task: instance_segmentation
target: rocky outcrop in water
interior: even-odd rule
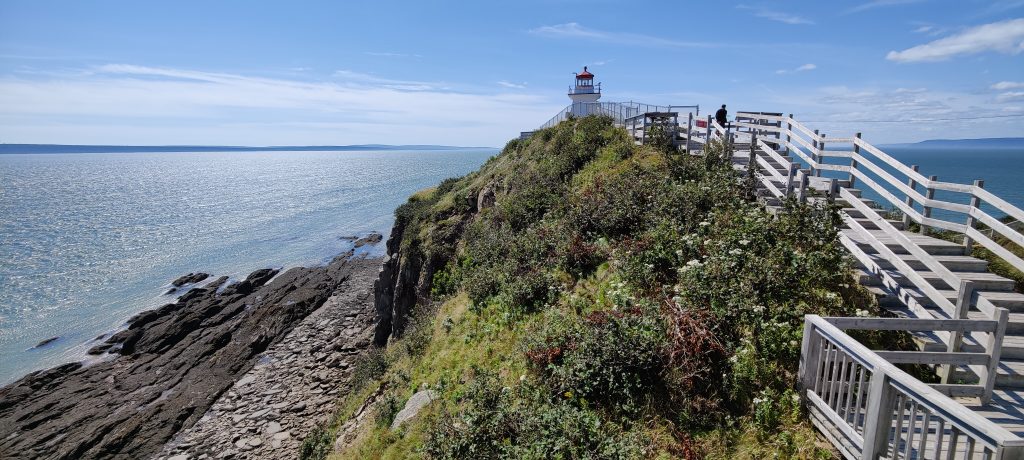
[[[144,458],[154,454],[181,429],[193,425],[227,389],[256,363],[256,358],[324,303],[335,291],[346,287],[355,274],[376,272],[380,260],[350,259],[346,253],[324,267],[291,269],[283,273],[268,269],[254,272],[242,282],[228,285],[224,276],[199,288],[190,289],[175,302],[133,317],[127,328],[110,337],[94,354],[107,353],[108,359],[89,366],[71,363],[30,374],[0,390],[0,458]]]

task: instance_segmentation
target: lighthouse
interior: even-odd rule
[[[600,82],[595,87],[594,80],[594,75],[587,70],[589,69],[585,66],[582,73],[575,73],[575,86],[570,89],[568,95],[574,103],[585,103],[596,102],[600,99],[601,93]]]
[[[575,73],[575,85],[569,89],[568,96],[573,101],[569,113],[578,117],[586,116],[591,114],[598,113],[597,101],[601,98],[601,92],[600,83],[594,85],[594,76],[585,66],[582,73]]]

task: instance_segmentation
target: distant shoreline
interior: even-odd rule
[[[330,146],[205,146],[183,145],[147,146],[47,144],[0,144],[0,154],[42,154],[75,153],[150,153],[189,152],[274,152],[297,151],[389,151],[412,150],[434,151],[439,150],[464,150],[497,149],[496,147],[479,147],[428,145],[392,145],[374,144]]]

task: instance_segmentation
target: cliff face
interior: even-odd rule
[[[453,203],[437,203],[450,182],[446,181],[440,187],[416,195],[396,212],[396,220],[387,243],[387,253],[374,287],[377,322],[375,327],[374,344],[383,348],[391,337],[401,337],[411,316],[415,313],[416,306],[430,304],[435,273],[444,268],[453,257],[452,249],[461,236],[468,221],[482,209],[494,205],[494,186],[485,186],[478,192],[468,190],[458,194]],[[447,225],[439,226],[428,224],[427,216],[435,220],[439,214],[446,217]]]

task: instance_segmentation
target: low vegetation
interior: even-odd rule
[[[837,237],[838,213],[830,207],[787,203],[785,212],[772,216],[751,199],[750,185],[735,173],[722,146],[711,146],[701,158],[635,144],[606,117],[573,119],[509,144],[477,172],[417,195],[396,212],[403,230],[402,255],[443,262],[432,277],[433,308],[418,310],[405,336],[359,365],[359,388],[340,402],[336,420],[326,428],[332,440],[341,433],[347,448],[331,455],[337,458],[834,458],[832,448],[818,442],[803,413],[795,388],[804,314],[853,315],[862,310],[878,313],[874,300],[855,284]],[[395,413],[413,393],[427,387],[440,399],[395,431],[389,429]],[[352,424],[368,399],[374,401],[376,423]],[[307,458],[322,458],[322,453],[310,445]]]

